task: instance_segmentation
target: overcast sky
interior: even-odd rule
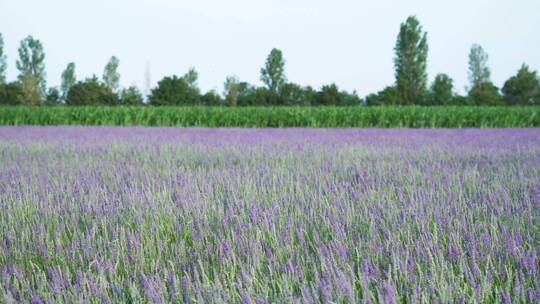
[[[438,73],[445,72],[454,79],[457,90],[462,91],[467,82],[467,58],[470,45],[480,43],[488,53],[493,82],[500,87],[525,61],[534,69],[540,69],[540,0],[416,0],[412,1],[384,0],[372,1],[272,0],[208,0],[186,1],[162,0],[95,0],[91,1],[69,0],[0,0],[0,31],[4,37],[8,59],[8,78],[13,81],[17,74],[15,63],[20,40],[30,34],[41,40],[45,48],[48,85],[59,85],[61,72],[69,62],[75,61],[77,78],[81,79],[94,74],[101,76],[104,66],[112,54],[120,59],[121,84],[125,86],[134,84],[145,90],[145,67],[150,66],[152,85],[164,76],[176,74],[181,75],[194,66],[199,73],[199,86],[204,90],[215,89],[221,93],[226,75],[236,75],[242,80],[260,85],[259,71],[272,47],[283,50],[286,61],[286,74],[290,81],[318,88],[322,85],[335,82],[340,88],[357,91],[361,96],[377,91],[394,82],[393,65],[393,49],[400,24],[410,15],[416,15],[427,32],[429,45],[428,70],[430,81]]]

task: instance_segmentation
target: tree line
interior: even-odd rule
[[[68,63],[61,76],[61,83],[59,87],[46,87],[45,52],[41,42],[30,35],[21,41],[18,51],[19,57],[15,65],[19,72],[16,81],[6,82],[6,73],[7,61],[4,52],[4,41],[0,32],[0,105],[60,105],[197,105],[220,106],[279,105],[302,105],[307,106],[330,105],[476,105],[540,105],[540,77],[524,63],[513,77],[508,79],[500,90],[490,79],[491,72],[488,66],[488,54],[480,45],[474,44],[470,49],[468,67],[469,84],[466,96],[455,93],[453,81],[448,75],[443,73],[436,75],[433,82],[428,86],[427,64],[428,50],[427,35],[416,16],[410,16],[401,24],[394,50],[395,83],[379,92],[360,98],[357,93],[340,90],[336,84],[325,85],[317,90],[310,86],[302,86],[288,81],[285,72],[285,60],[282,52],[278,49],[272,49],[260,71],[260,78],[265,86],[256,86],[240,80],[237,76],[226,76],[223,92],[219,93],[213,90],[203,93],[197,85],[198,73],[193,68],[181,76],[168,76],[161,79],[146,98],[136,86],[120,88],[119,59],[113,55],[105,66],[100,79],[95,75],[82,80],[77,80],[75,62]]]

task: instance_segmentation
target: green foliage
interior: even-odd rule
[[[119,101],[121,105],[142,105],[144,102],[142,94],[139,89],[135,86],[131,86],[129,87],[121,90],[120,94]]]
[[[306,87],[304,88],[299,85],[292,83],[286,83],[282,85],[279,95],[280,103],[282,105],[308,106],[313,104],[317,97],[315,91],[310,87]]]
[[[236,106],[238,103],[238,97],[240,93],[241,87],[238,77],[234,76],[227,76],[225,81],[224,84],[224,89],[225,103],[229,106]]]
[[[224,103],[222,99],[219,94],[212,90],[201,96],[201,104],[207,106],[220,106],[224,104]]]
[[[103,83],[114,92],[118,92],[117,91],[119,87],[120,75],[117,70],[119,65],[119,60],[116,56],[112,56],[109,60],[104,69],[103,76]]]
[[[63,72],[61,76],[61,88],[60,86],[62,100],[65,100],[70,89],[76,82],[75,67],[75,63],[72,62],[68,64],[66,68]]]
[[[330,84],[332,85],[326,85],[322,86],[321,90],[318,94],[318,100],[317,104],[322,105],[335,105],[340,103],[340,97],[339,90],[335,84]]]
[[[458,95],[457,94],[453,96],[451,101],[451,105],[462,106],[473,106],[474,104],[473,100],[468,96]]]
[[[468,75],[470,83],[472,88],[483,85],[482,84],[490,82],[490,75],[491,73],[487,63],[489,56],[480,45],[474,44],[471,48],[469,55],[469,68]]]
[[[469,97],[471,100],[472,104],[477,105],[502,105],[502,99],[498,89],[492,82],[488,81],[474,86],[469,92]]]
[[[354,91],[352,94],[345,91],[340,91],[338,87],[334,84],[323,86],[320,91],[316,91],[310,86],[305,87],[292,83],[284,83],[279,91],[275,92],[268,88],[264,87],[254,87],[245,82],[239,82],[237,78],[233,77],[228,77],[225,83],[225,103],[230,106],[316,106],[320,105],[329,106],[337,106],[360,105],[361,101]]]
[[[44,60],[45,56],[43,47],[40,41],[29,36],[22,40],[18,50],[19,54],[19,58],[16,63],[16,66],[19,71],[18,79],[22,83],[22,87],[26,97],[32,99],[25,102],[28,104],[39,104],[46,94],[46,77]],[[39,102],[35,101],[39,94]],[[38,95],[37,90],[41,90],[40,91]]]
[[[198,103],[200,98],[200,94],[198,89],[188,83],[184,77],[170,76],[172,77],[166,77],[159,81],[157,87],[152,90],[149,100],[151,105],[194,105]]]
[[[193,68],[189,68],[191,69],[183,76],[183,78],[189,85],[193,87],[197,87],[198,76],[198,72]]]
[[[57,87],[52,87],[48,89],[46,97],[45,102],[47,105],[56,105],[60,103],[61,103],[61,99],[60,92]]]
[[[211,91],[201,96],[197,83],[199,75],[193,67],[181,77],[173,76],[163,78],[152,91],[148,99],[150,105],[203,106],[339,106],[364,105],[371,106],[394,105],[457,105],[464,106],[483,105],[496,106],[504,104],[509,105],[540,105],[540,83],[536,71],[532,71],[524,64],[515,76],[506,81],[502,89],[503,99],[498,88],[490,81],[490,70],[487,65],[488,55],[480,45],[474,43],[469,54],[469,67],[468,76],[471,84],[469,88],[468,96],[459,96],[453,93],[453,81],[447,74],[438,74],[428,91],[426,70],[428,49],[427,36],[416,16],[410,16],[401,25],[394,50],[395,54],[394,60],[396,83],[375,94],[370,94],[362,101],[355,92],[340,91],[336,84],[325,85],[319,90],[287,82],[285,74],[285,62],[282,52],[275,48],[271,50],[261,71],[261,79],[266,87],[259,87],[241,81],[235,76],[228,76],[224,85],[223,99],[218,93]],[[75,63],[69,63],[62,74],[60,90],[53,88],[47,91],[45,78],[44,51],[40,41],[29,36],[22,40],[16,65],[19,72],[17,83],[5,84],[5,71],[6,67],[3,38],[0,32],[0,104],[13,105],[17,104],[28,105],[53,104],[63,101],[68,105],[144,105],[144,99],[140,91],[134,87],[120,90],[118,68],[120,60],[113,55],[105,66],[101,83],[95,77],[77,83],[75,73]],[[146,76],[149,87],[149,71]]]
[[[368,106],[395,105],[398,105],[399,101],[398,95],[396,87],[392,86],[389,86],[377,93],[368,95],[365,99],[365,104]]]
[[[39,82],[41,81],[37,77],[31,74],[26,74],[21,77],[20,81],[22,92],[22,103],[26,105],[40,105],[43,100],[45,95],[41,88]]]
[[[276,94],[287,81],[284,70],[285,62],[281,50],[275,48],[271,50],[271,51],[266,60],[265,67],[261,69],[261,81],[267,85],[268,89]]]
[[[255,87],[251,85],[246,82],[239,83],[239,87],[238,91],[239,91],[237,104],[238,106],[269,105],[270,95],[271,94],[269,89],[264,87]]]
[[[23,91],[20,82],[12,82],[5,84],[0,83],[0,105],[18,105],[23,104]]]
[[[157,126],[194,126],[217,127],[403,127],[424,128],[447,127],[540,127],[540,107],[535,106],[521,107],[504,107],[452,106],[430,107],[407,106],[389,107],[331,107],[211,107],[149,107],[145,106],[133,107],[70,107],[64,106],[42,107],[9,106],[11,107],[0,107],[0,124],[7,125],[134,125]]]
[[[475,105],[500,105],[502,101],[498,88],[491,82],[490,77],[491,72],[487,64],[489,56],[480,45],[474,44],[471,48],[469,55],[469,79],[471,87],[468,95],[471,103]]]
[[[95,76],[82,82],[78,82],[70,88],[67,96],[66,103],[68,105],[115,105],[119,104],[119,99],[117,95],[112,91],[110,87],[102,83]]]
[[[6,57],[4,53],[4,42],[2,34],[0,32],[0,85],[5,84],[6,82],[6,72],[7,66]]]
[[[505,83],[502,90],[506,104],[513,105],[517,105],[540,104],[540,82],[537,76],[537,71],[530,71],[527,65],[523,64],[515,76],[513,76],[508,80]]]
[[[416,17],[410,16],[401,26],[395,48],[395,56],[394,61],[397,93],[401,104],[421,104],[426,95],[427,81],[427,56],[428,52],[427,35],[422,29],[420,23]]]
[[[429,92],[428,105],[447,105],[452,104],[453,98],[453,81],[448,75],[444,74],[438,74],[435,78]]]
[[[330,85],[324,85],[321,89],[317,94],[317,98],[315,104],[316,105],[330,105],[334,106],[355,105],[360,105],[360,100],[355,93],[351,94],[345,92],[338,89],[337,85],[332,84]]]

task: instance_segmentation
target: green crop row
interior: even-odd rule
[[[540,107],[535,106],[521,107],[504,107],[452,106],[430,107],[407,106],[385,107],[191,107],[151,107],[147,106],[117,107],[98,106],[94,107],[36,107],[13,106],[9,107],[0,107],[0,124],[5,125],[132,125],[155,126],[192,126],[215,127],[408,127],[417,128],[450,127],[540,127]]]

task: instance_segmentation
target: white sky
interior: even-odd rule
[[[290,81],[315,87],[334,82],[341,88],[358,91],[361,96],[377,91],[393,83],[393,49],[400,24],[409,15],[417,15],[428,34],[429,48],[428,69],[430,80],[439,72],[445,72],[453,78],[458,91],[462,91],[467,82],[467,54],[472,43],[480,43],[490,56],[489,65],[492,70],[492,79],[499,87],[525,62],[535,70],[540,70],[540,0],[416,0],[406,1],[388,0],[368,1],[336,0],[332,1],[312,0],[209,0],[187,1],[161,0],[46,0],[0,0],[0,31],[4,37],[8,59],[8,78],[13,81],[17,74],[15,63],[20,40],[30,34],[41,40],[45,47],[48,85],[59,85],[61,73],[69,61],[75,61],[77,77],[81,79],[94,74],[101,76],[105,64],[112,54],[120,58],[121,85],[137,84],[144,91],[144,70],[149,62],[153,85],[164,76],[175,74],[181,75],[194,66],[199,73],[199,85],[202,90],[216,89],[221,92],[226,75],[236,75],[242,80],[260,85],[259,72],[271,48],[278,47],[285,53],[287,77]]]

